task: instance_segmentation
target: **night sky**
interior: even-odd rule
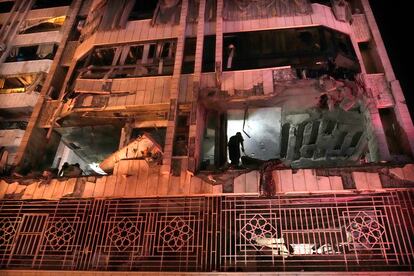
[[[386,47],[395,72],[401,83],[405,96],[408,105],[411,113],[411,118],[414,119],[414,66],[410,66],[410,62],[412,59],[412,55],[414,52],[412,45],[413,37],[410,37],[413,33],[414,20],[412,10],[408,1],[370,0],[371,5],[382,35]]]

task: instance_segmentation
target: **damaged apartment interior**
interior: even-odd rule
[[[392,241],[384,226],[392,211],[378,220],[371,218],[378,211],[346,210],[332,203],[335,196],[355,195],[363,191],[373,197],[407,189],[407,200],[411,200],[414,181],[414,128],[401,87],[393,71],[368,0],[295,1],[277,0],[18,0],[10,1],[0,0],[0,196],[2,200],[45,200],[116,199],[119,204],[128,199],[174,196],[177,201],[155,202],[161,213],[176,205],[179,213],[187,210],[178,201],[187,202],[187,195],[208,197],[199,211],[207,207],[205,227],[246,220],[248,227],[234,223],[236,233],[223,229],[210,241],[201,232],[214,230],[192,228],[202,218],[185,219],[177,215],[168,225],[160,218],[158,232],[170,238],[154,237],[170,246],[151,253],[137,245],[143,239],[144,228],[126,219],[120,227],[106,229],[108,237],[137,234],[140,238],[112,240],[114,244],[94,248],[96,255],[76,257],[66,249],[63,262],[59,264],[53,260],[29,263],[27,256],[44,259],[48,247],[27,254],[16,245],[20,241],[0,240],[0,268],[76,270],[221,271],[257,271],[282,268],[286,271],[299,271],[295,257],[302,262],[305,270],[314,271],[313,261],[325,270],[353,271],[357,263],[369,270],[385,270],[390,263],[397,270],[413,270],[412,242],[398,253],[387,249],[414,232],[412,228]],[[240,200],[248,210],[256,209],[248,199],[264,197],[274,200],[299,193],[308,202],[310,222],[332,215],[334,228],[345,219],[354,220],[349,229],[332,230],[325,224],[314,231],[335,232],[330,238],[317,238],[291,222],[276,226],[266,221],[273,217],[272,211],[261,215],[259,202],[255,215],[235,214]],[[357,224],[366,232],[369,226],[357,220],[358,216],[369,217],[382,227],[364,241],[351,228]],[[321,193],[329,211],[320,215],[304,197]],[[286,203],[287,209],[279,210],[274,221],[300,218],[293,206]],[[61,238],[63,245],[50,244],[57,252],[75,240]],[[119,252],[133,246],[127,267],[122,261],[125,256]],[[406,223],[414,207],[404,201],[408,209],[400,217]],[[334,264],[308,256],[330,254]],[[214,252],[205,261],[199,248]],[[360,252],[357,241],[375,253]],[[352,258],[345,249],[352,241],[354,245]],[[0,230],[5,228],[5,218],[0,214]],[[148,212],[139,224],[152,219]],[[47,238],[51,230],[38,230]],[[196,231],[206,239],[196,241]],[[259,268],[259,262],[270,264],[267,268]],[[232,204],[227,202],[227,196],[235,198]],[[188,257],[191,250],[200,255]],[[137,251],[147,257],[136,258]],[[125,203],[126,209],[137,203]]]

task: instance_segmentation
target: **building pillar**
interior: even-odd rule
[[[205,30],[205,14],[206,0],[200,0],[199,5],[197,29],[195,63],[193,81],[193,100],[191,104],[190,125],[189,131],[188,158],[188,169],[192,172],[196,171],[200,162],[201,151],[203,136],[202,134],[204,129],[203,116],[200,116],[200,111],[203,112],[202,104],[199,101],[199,94],[201,77],[202,65],[203,50]]]
[[[64,24],[62,31],[63,34],[61,43],[60,43],[54,59],[42,88],[40,95],[36,104],[33,109],[27,128],[17,152],[14,164],[21,166],[28,162],[34,162],[33,160],[29,160],[30,156],[26,158],[26,162],[23,162],[27,153],[27,149],[36,146],[30,143],[36,143],[36,141],[30,141],[33,140],[37,140],[39,135],[46,139],[46,134],[44,130],[37,127],[38,120],[39,118],[45,102],[45,99],[48,93],[55,75],[56,69],[58,67],[64,52],[65,47],[71,30],[76,20],[76,16],[79,12],[82,2],[81,0],[75,0],[72,4],[70,13],[67,20]],[[37,154],[41,155],[41,152],[36,151]]]
[[[386,78],[391,88],[392,94],[395,102],[394,107],[396,116],[399,123],[401,127],[405,132],[411,150],[411,154],[414,155],[414,128],[413,124],[399,81],[397,80],[394,72],[383,41],[377,24],[374,15],[372,11],[368,0],[361,0],[366,18],[372,34],[372,38],[376,47],[379,56],[384,69]]]
[[[170,107],[168,119],[164,150],[163,163],[161,168],[161,172],[165,174],[169,173],[171,168],[173,148],[178,108],[178,99],[180,83],[181,72],[184,50],[186,28],[186,24],[188,9],[188,0],[183,0],[181,8],[177,42],[175,59],[170,91]]]
[[[221,77],[222,73],[223,53],[223,1],[225,0],[217,0],[217,5],[216,26],[216,40],[215,61],[216,82],[216,86],[219,91],[221,91],[221,83],[222,85]]]

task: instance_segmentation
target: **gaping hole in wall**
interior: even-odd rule
[[[32,9],[40,9],[58,7],[63,6],[67,6],[71,5],[72,1],[73,0],[52,0],[54,1],[46,0],[36,0],[32,7]]]
[[[351,79],[360,70],[354,50],[350,39],[347,35],[322,27],[311,27],[313,28],[290,29],[237,33],[224,35],[223,56],[223,71],[242,70],[286,66],[291,66],[298,70],[298,75],[304,78],[312,77],[315,78],[327,74],[331,75],[337,78],[345,77]]]
[[[66,19],[66,16],[59,16],[61,17],[56,17],[47,19],[35,20],[27,20],[24,24],[24,28],[23,26],[20,30],[20,34],[26,34],[43,32],[56,31],[60,29],[64,23]]]
[[[162,41],[148,42],[143,44],[112,46],[114,47],[96,48],[87,56],[83,58],[84,63],[79,65],[79,69],[74,73],[80,75],[78,76],[85,79],[120,78],[153,76],[172,75],[176,48],[176,40],[164,40]]]
[[[29,74],[28,75],[10,76],[0,80],[0,94],[16,93],[20,93],[24,92],[28,93],[33,92],[40,92],[43,84],[44,78],[43,74]]]
[[[219,158],[227,156],[226,161],[252,168],[252,165],[259,166],[263,161],[275,159],[287,166],[296,167],[315,167],[328,165],[335,166],[359,165],[368,153],[367,145],[369,137],[367,122],[361,112],[363,92],[354,81],[347,80],[344,75],[337,79],[327,75],[317,79],[309,78],[299,80],[290,67],[263,69],[263,80],[264,84],[253,82],[244,87],[239,82],[233,86],[231,82],[226,82],[227,91],[220,91],[220,94],[210,90],[200,96],[205,106],[215,110],[208,110],[203,140],[201,168],[211,169],[213,163],[215,168],[223,168],[224,163],[218,162]],[[241,138],[233,138],[238,144],[235,151],[240,153],[239,159],[235,161],[231,159],[231,155],[229,150],[232,138],[239,132]],[[226,72],[227,79],[235,80],[249,77],[250,71],[245,72]],[[215,112],[226,115],[227,119],[222,124]],[[241,140],[242,138],[246,157],[242,152]],[[222,148],[223,141],[227,147]],[[222,129],[226,129],[223,135]]]
[[[281,108],[277,107],[254,107],[246,109],[230,109],[222,113],[211,110],[207,112],[206,121],[206,126],[204,132],[202,146],[202,160],[200,170],[213,170],[230,163],[237,168],[241,165],[244,158],[247,160],[260,160],[265,161],[280,158],[281,120]],[[245,150],[243,154],[242,149]]]
[[[372,46],[370,42],[362,42],[358,44],[362,57],[365,68],[368,74],[384,73],[384,70],[382,65],[380,61],[382,61],[381,60],[378,53],[373,45]]]
[[[35,60],[48,59],[52,60],[56,53],[58,46],[54,44],[43,44],[39,45],[35,45],[31,46],[19,47],[12,48],[5,62],[11,62],[28,61]]]
[[[56,130],[60,135],[61,137],[59,144],[55,153],[52,168],[58,169],[60,173],[59,176],[70,176],[74,177],[82,175],[90,175],[103,174],[102,170],[99,168],[99,164],[108,156],[118,150],[120,138],[121,128],[115,125],[97,125],[95,126],[73,127],[60,128]],[[80,164],[78,169],[76,164]]]
[[[5,2],[0,2],[0,13],[7,13],[11,11],[13,7],[14,3],[14,1],[3,1]]]
[[[130,14],[129,15],[128,20],[130,21],[135,20],[152,19],[156,8],[158,3],[158,0],[144,0],[146,1],[134,0],[135,3]]]
[[[268,107],[266,108],[251,108],[244,110],[229,110],[227,113],[227,134],[228,140],[238,132],[240,132],[244,140],[245,155],[256,159],[267,160],[278,158],[280,154],[280,142],[281,120],[281,108],[275,107]]]
[[[182,72],[183,74],[187,74],[194,73],[195,56],[196,52],[196,38],[187,38],[185,39],[184,52],[182,66]]]

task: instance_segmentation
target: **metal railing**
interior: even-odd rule
[[[129,271],[220,271],[224,272],[239,271],[348,271],[414,270],[413,238],[414,228],[413,190],[353,196],[337,195],[265,198],[236,196],[141,199],[113,199],[38,201],[0,201],[0,267],[4,269],[92,270]]]

